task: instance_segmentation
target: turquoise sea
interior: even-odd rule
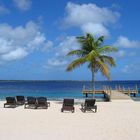
[[[36,96],[34,97],[42,96],[46,96],[48,99],[53,100],[60,100],[64,98],[71,98],[80,99],[84,99],[85,97],[82,93],[83,86],[85,86],[89,89],[91,86],[91,82],[89,81],[0,81],[0,100],[6,99],[5,98],[6,96],[10,96],[23,95],[26,97],[27,96]],[[96,89],[103,89],[103,87],[104,85],[109,86],[113,89],[115,89],[116,86],[125,86],[123,87],[127,89],[129,87],[130,89],[134,89],[136,85],[137,85],[139,92],[140,90],[140,81],[97,81],[96,83],[95,81],[96,87]],[[137,100],[140,100],[140,94],[136,94],[138,95],[133,99]],[[96,98],[103,98],[103,94],[99,95],[101,94],[97,95],[96,94]]]

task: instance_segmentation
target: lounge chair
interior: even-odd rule
[[[50,107],[50,102],[47,102],[47,98],[45,97],[38,97],[37,100],[37,109],[39,107],[43,107],[48,108],[49,105]]]
[[[37,104],[36,99],[35,97],[27,97],[27,102],[25,102],[25,104],[24,108],[27,108],[27,106],[30,107],[34,107],[36,109],[37,108]]]
[[[16,105],[16,101],[14,97],[6,97],[6,103],[4,103],[4,107],[5,109],[6,105],[16,107],[17,103]]]
[[[23,105],[25,103],[25,99],[24,96],[16,96],[16,100],[18,105]]]
[[[74,105],[74,99],[65,99],[64,98],[62,107],[61,111],[62,113],[65,109],[67,111],[71,111],[73,114],[75,110]]]
[[[81,104],[82,110],[84,112],[88,111],[92,111],[94,109],[96,113],[97,111],[97,106],[95,104],[96,100],[94,99],[86,99],[84,104]]]

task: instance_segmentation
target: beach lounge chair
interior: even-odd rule
[[[25,103],[25,99],[24,96],[16,96],[16,100],[18,105],[23,105]]]
[[[50,102],[47,102],[47,98],[45,97],[38,97],[37,100],[37,109],[39,107],[43,107],[48,108],[49,105],[50,107]]]
[[[82,110],[83,112],[95,110],[96,113],[97,111],[97,106],[95,104],[96,100],[94,99],[86,99],[84,104],[81,104]]]
[[[17,103],[16,105],[16,101],[14,97],[6,97],[6,103],[4,103],[4,107],[5,109],[6,105],[13,107],[16,107]]]
[[[64,98],[62,107],[61,111],[62,113],[65,109],[67,111],[71,111],[73,114],[75,110],[74,105],[74,99],[65,99]]]
[[[34,107],[36,109],[37,108],[37,104],[36,99],[35,97],[27,97],[27,102],[25,102],[24,108],[27,108],[27,106],[30,107]]]

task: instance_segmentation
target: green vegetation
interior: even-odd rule
[[[107,79],[110,79],[110,76],[109,67],[112,67],[116,65],[114,60],[113,57],[109,56],[108,54],[112,52],[116,52],[117,50],[117,48],[107,45],[103,45],[104,40],[104,36],[99,36],[101,37],[96,38],[91,34],[87,33],[86,36],[83,36],[77,37],[77,41],[80,43],[81,47],[79,50],[73,50],[66,55],[71,56],[75,55],[79,57],[78,58],[69,64],[66,70],[69,71],[70,71],[86,63],[87,63],[89,69],[91,70],[92,74],[92,90],[95,91],[95,82],[94,84],[95,78],[95,72],[96,74],[99,70]]]

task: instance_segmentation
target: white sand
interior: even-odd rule
[[[75,105],[76,110],[75,113],[61,113],[60,110],[62,105],[53,101],[50,108],[46,109],[36,109],[38,110],[30,109],[26,109],[22,106],[13,109],[9,108],[3,108],[3,101],[0,102],[0,140],[140,140],[140,102],[136,102],[128,100],[118,100],[120,101],[104,102],[97,102],[98,109],[98,113],[92,113],[88,112],[83,114],[80,109],[80,105]]]

